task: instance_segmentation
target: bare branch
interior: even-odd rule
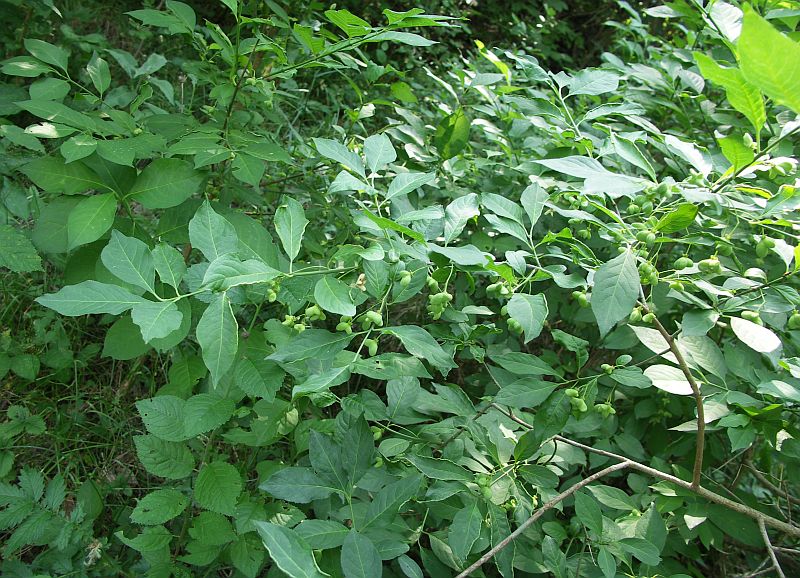
[[[758,520],[759,528],[774,569],[780,578],[786,578],[778,560],[768,534],[765,524],[763,520]]]

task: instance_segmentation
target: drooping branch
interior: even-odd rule
[[[773,568],[780,578],[786,578],[778,560],[768,534],[765,524],[763,520],[758,521],[759,528],[770,558],[772,562]]]
[[[700,389],[674,338],[647,306],[644,299],[640,304],[644,312],[653,316],[653,323],[669,347],[676,359],[681,370],[689,383],[692,390],[697,412],[697,428],[695,454],[692,479],[692,488],[700,488],[704,448],[705,428],[705,419],[703,402]]]
[[[612,473],[627,468],[632,464],[626,460],[603,469],[578,482],[563,492],[559,494],[544,504],[538,509],[512,533],[489,550],[474,563],[455,578],[465,578],[469,576],[482,565],[493,558],[496,554],[505,548],[515,539],[540,518],[548,511],[573,494],[580,489],[597,480]]]

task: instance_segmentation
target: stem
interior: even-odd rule
[[[692,390],[697,412],[697,425],[696,446],[692,480],[692,485],[694,489],[699,488],[702,470],[704,448],[705,426],[705,418],[702,398],[699,386],[693,376],[676,342],[672,335],[661,323],[654,315],[653,322],[656,327],[669,346],[677,361],[680,368],[690,385]],[[643,300],[640,304],[645,314],[652,313]]]
[[[768,553],[773,565],[773,568],[780,578],[786,578],[778,560],[771,542],[763,520],[758,520],[758,525]]]
[[[616,471],[624,469],[630,466],[632,463],[627,460],[614,464],[587,477],[573,485],[544,504],[513,532],[488,551],[474,563],[455,578],[465,578],[471,575],[472,573],[506,547],[548,511],[580,489],[597,480]]]

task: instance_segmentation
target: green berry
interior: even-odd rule
[[[585,293],[581,293],[577,298],[578,305],[582,308],[588,308],[590,304],[589,300],[586,294]]]
[[[578,390],[573,388],[569,388],[564,391],[564,392],[566,396],[573,399],[577,398],[581,395],[580,394]]]
[[[676,270],[679,270],[691,267],[695,264],[689,257],[683,256],[676,259],[673,265]]]
[[[601,368],[604,373],[609,374],[613,373],[614,369],[612,365],[605,363],[601,365]]]
[[[380,313],[373,311],[367,311],[365,314],[365,319],[372,323],[374,325],[378,327],[383,326],[383,319]]]
[[[746,320],[756,323],[760,322],[760,316],[758,312],[749,310],[741,311],[741,317]]]
[[[294,324],[293,329],[299,333],[302,333],[306,328],[305,324],[301,323],[296,323],[298,324]]]
[[[642,316],[642,320],[644,323],[648,323],[648,324],[653,322],[656,316],[652,313],[648,313]]]
[[[642,319],[642,314],[641,309],[637,307],[630,313],[629,318],[629,322],[632,323],[637,323],[641,321]]]
[[[670,283],[670,288],[676,291],[677,291],[681,292],[685,290],[685,288],[684,284],[680,281],[674,281]]]
[[[800,313],[794,312],[789,318],[787,325],[790,330],[795,330],[800,329]]]

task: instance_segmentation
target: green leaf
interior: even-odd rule
[[[545,207],[545,203],[549,202],[549,195],[542,187],[537,184],[532,184],[522,192],[520,201],[531,222],[531,226],[534,226],[538,221]]]
[[[442,160],[447,160],[459,154],[468,144],[471,121],[462,108],[458,108],[455,112],[442,119],[438,125],[434,138],[434,144],[438,150]]]
[[[356,308],[351,293],[350,287],[345,283],[337,278],[333,275],[326,275],[319,279],[315,285],[314,294],[314,298],[317,304],[324,310],[335,314],[347,316],[356,316]]]
[[[354,420],[349,420],[346,424],[345,430],[341,438],[341,464],[347,476],[346,483],[348,489],[354,487],[364,475],[372,466],[374,451],[374,444],[373,435],[366,420],[362,415]]]
[[[461,509],[456,513],[454,517],[448,533],[448,542],[454,555],[461,560],[465,561],[475,543],[479,538],[483,522],[483,516],[478,506],[477,500],[472,500],[472,503]]]
[[[20,171],[24,174],[35,184],[44,191],[53,193],[76,194],[92,189],[109,190],[96,173],[79,161],[72,162],[67,164],[63,159],[55,157],[42,157],[23,165]]]
[[[491,355],[492,361],[505,370],[518,375],[532,376],[547,375],[559,376],[558,372],[548,364],[535,355],[517,352],[509,352],[507,353],[495,354]]]
[[[192,474],[195,463],[194,457],[188,447],[182,443],[166,441],[159,438],[154,435],[141,435],[133,437],[136,448],[138,459],[149,473],[163,478],[176,480],[185,478]]]
[[[198,191],[205,180],[205,175],[193,167],[189,162],[174,158],[154,160],[139,174],[130,190],[126,195],[126,199],[134,200],[149,209],[162,209],[178,206]]]
[[[258,187],[266,169],[264,162],[258,158],[242,153],[238,153],[231,163],[232,171],[233,176],[239,180],[254,187]]]
[[[367,165],[371,173],[375,173],[390,163],[394,162],[397,158],[396,152],[389,137],[384,134],[377,134],[367,138],[364,143],[364,153],[366,157]]]
[[[726,137],[717,139],[717,140],[724,155],[731,164],[734,172],[735,173],[752,163],[755,158],[755,154],[752,148],[746,145],[740,136],[736,135],[731,135]]]
[[[212,381],[216,384],[219,380],[230,368],[233,364],[238,347],[238,324],[233,313],[230,300],[226,293],[222,293],[215,298],[206,309],[197,325],[196,332],[197,340],[201,347],[204,363],[211,373]]]
[[[363,163],[359,155],[349,150],[345,145],[334,140],[322,138],[314,138],[313,141],[319,153],[325,157],[341,164],[350,170],[365,178],[366,176]]]
[[[280,346],[267,359],[278,362],[293,362],[313,358],[319,360],[330,359],[347,347],[353,336],[341,333],[332,333],[325,330],[312,328],[306,330]]]
[[[180,251],[168,244],[161,242],[151,252],[155,268],[161,281],[177,289],[186,271],[186,264],[183,256]]]
[[[67,222],[68,249],[71,250],[79,246],[93,242],[103,236],[113,223],[117,207],[116,195],[112,192],[88,197],[80,201],[76,207],[70,212]]]
[[[349,533],[349,529],[342,524],[334,521],[314,519],[305,519],[293,529],[314,549],[327,549],[340,547]]]
[[[326,498],[338,490],[317,476],[312,469],[305,467],[289,467],[280,470],[268,478],[259,488],[270,493],[276,498],[296,503],[309,503],[315,500]]]
[[[636,254],[628,248],[626,251],[600,267],[597,271],[594,278],[594,287],[592,292],[591,307],[597,320],[601,337],[605,336],[618,321],[628,316],[633,309],[639,296],[641,286],[636,261]]]
[[[356,37],[363,36],[369,33],[372,29],[369,23],[345,9],[338,10],[329,10],[325,11],[325,16],[334,24],[340,28],[346,33],[348,37]]]
[[[658,548],[648,541],[641,538],[621,538],[618,542],[622,549],[631,554],[643,563],[649,566],[657,567],[661,562]]]
[[[254,524],[272,559],[279,568],[291,578],[323,578],[327,577],[318,568],[311,548],[294,530],[268,522],[256,521]]]
[[[580,522],[587,528],[598,536],[602,536],[603,530],[603,519],[601,510],[595,499],[582,492],[575,493],[575,508],[576,514]]]
[[[103,249],[101,253],[101,259],[106,268],[114,275],[124,282],[129,283],[155,294],[154,284],[155,280],[155,269],[149,247],[142,241],[133,237],[128,237],[116,230],[112,230],[110,242]]]
[[[239,241],[235,229],[232,224],[213,210],[210,204],[206,199],[189,223],[189,236],[192,246],[200,251],[211,262],[221,256],[238,252]]]
[[[683,203],[671,211],[659,220],[655,227],[655,230],[665,234],[669,234],[677,232],[689,227],[693,224],[699,210],[698,206],[691,203]]]
[[[95,53],[90,60],[86,67],[86,70],[94,86],[101,95],[109,88],[111,81],[110,70],[107,62]]]
[[[468,471],[450,460],[434,458],[416,455],[407,455],[406,459],[428,478],[438,480],[451,481],[472,482],[474,476]]]
[[[165,302],[142,301],[133,306],[131,313],[132,319],[140,328],[144,342],[148,343],[154,339],[165,337],[180,327],[182,319],[182,315],[175,303],[171,301]]]
[[[474,193],[470,193],[456,199],[446,207],[445,212],[444,235],[445,243],[450,243],[459,236],[470,219],[477,217],[480,213],[478,206],[478,195]]]
[[[39,297],[35,300],[42,305],[50,308],[65,316],[76,316],[88,314],[98,314],[107,313],[117,315],[130,309],[135,305],[144,301],[144,299],[119,286],[88,280],[75,285],[67,286],[52,294],[47,294]]]
[[[401,173],[395,176],[390,184],[387,192],[385,196],[386,200],[399,196],[405,195],[417,189],[426,184],[433,182],[436,178],[436,173],[426,173],[410,172],[408,173]]]
[[[365,517],[363,527],[367,528],[371,526],[380,527],[391,524],[404,504],[417,495],[423,477],[419,474],[407,475],[386,486],[377,493],[370,504]]]
[[[660,364],[648,366],[642,374],[651,381],[653,386],[664,391],[677,395],[692,395],[693,391],[682,370],[671,366]]]
[[[194,487],[194,494],[196,502],[203,508],[218,513],[228,515],[234,515],[237,501],[243,487],[241,478],[238,471],[233,465],[219,461],[206,464],[199,472]]]
[[[341,565],[345,578],[380,578],[382,574],[382,562],[380,554],[371,540],[365,535],[359,533],[354,529],[347,535],[342,546],[341,557]]]
[[[285,251],[289,258],[293,262],[299,253],[302,242],[304,232],[309,221],[306,218],[301,203],[290,197],[284,197],[282,203],[276,211],[274,219],[274,225],[279,238]]]
[[[235,405],[232,399],[209,393],[202,393],[190,397],[185,403],[183,412],[185,421],[185,434],[188,439],[220,427],[231,418],[235,410]]]
[[[82,159],[87,157],[94,153],[97,148],[97,141],[90,136],[83,134],[78,134],[65,141],[59,148],[62,155],[67,163]]]
[[[425,243],[425,237],[412,229],[399,224],[389,219],[375,215],[367,209],[365,209],[361,212],[368,218],[382,229],[390,229],[401,233],[421,243]]]
[[[446,375],[451,369],[456,367],[451,355],[447,353],[424,328],[416,326],[409,325],[388,328],[382,331],[395,335],[401,342],[408,352],[418,358],[426,360],[434,366],[442,375]]]
[[[234,370],[234,382],[238,388],[250,396],[264,399],[268,401],[274,400],[276,394],[282,385],[285,373],[276,363],[262,359],[250,359],[242,356],[236,363]]]
[[[599,549],[597,564],[603,573],[604,578],[615,578],[617,574],[617,566],[616,561],[613,555],[607,547],[601,546]]]
[[[730,103],[733,108],[743,114],[751,122],[757,135],[766,122],[766,112],[763,98],[760,91],[746,80],[741,71],[737,68],[722,67],[713,59],[702,53],[695,52],[694,57],[703,76],[723,88]]]
[[[161,395],[154,398],[139,400],[135,405],[148,432],[165,441],[176,442],[187,439],[185,431],[185,401],[175,396],[169,395]]]
[[[506,385],[500,389],[494,400],[495,403],[519,409],[526,408],[535,408],[547,399],[552,392],[556,389],[557,384],[550,382],[535,380],[529,378],[525,378]]]
[[[69,53],[62,48],[41,40],[29,38],[25,38],[24,43],[26,50],[34,57],[48,64],[55,66],[65,72],[67,71]]]
[[[28,56],[17,56],[3,61],[0,71],[5,75],[33,78],[52,71],[53,69],[36,59]]]
[[[220,256],[211,262],[204,276],[202,285],[224,291],[237,286],[265,283],[283,274],[259,260],[253,259],[242,261],[228,254]]]
[[[737,45],[742,73],[749,83],[753,84],[777,103],[788,107],[796,113],[800,113],[800,45],[795,41],[780,33],[749,5],[745,5],[742,29]]]
[[[0,252],[0,267],[4,267],[14,272],[23,273],[42,270],[41,259],[29,239],[10,225],[0,225],[0,245],[3,249]]]
[[[732,317],[730,321],[730,326],[737,337],[744,343],[754,350],[761,353],[770,353],[781,347],[781,342],[777,335],[768,328],[738,317]]]
[[[592,485],[587,487],[597,500],[605,506],[618,510],[633,511],[637,509],[633,501],[625,492],[618,488],[604,485]]]
[[[610,71],[597,69],[584,69],[575,74],[569,83],[569,95],[598,95],[616,91],[619,86],[619,76],[615,73]]]
[[[547,302],[544,294],[532,295],[515,293],[507,305],[509,316],[519,322],[524,329],[525,337],[525,344],[539,336],[542,330],[545,321],[549,312]]]
[[[161,489],[149,493],[140,500],[130,515],[131,521],[138,524],[147,525],[157,525],[162,524],[178,516],[185,510],[189,503],[188,498],[178,490],[172,489]]]

